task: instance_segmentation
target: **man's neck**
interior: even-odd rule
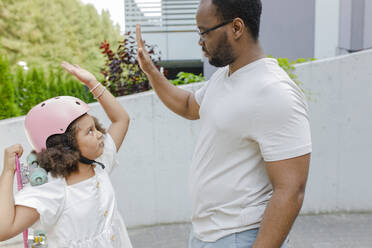
[[[235,61],[231,64],[229,66],[229,76],[241,68],[255,61],[266,57],[261,46],[259,42],[257,41],[256,43],[244,47],[238,51],[239,55]]]

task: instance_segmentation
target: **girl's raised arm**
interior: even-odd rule
[[[91,73],[82,68],[77,65],[72,65],[66,62],[62,62],[62,67],[68,72],[73,75],[88,87],[94,96],[100,103],[112,123],[109,128],[108,132],[114,140],[117,150],[119,149],[127,132],[129,125],[130,118],[127,112],[120,104],[112,94],[100,83],[96,79]]]
[[[29,227],[36,222],[40,218],[39,213],[35,209],[23,206],[15,206],[14,202],[13,191],[14,176],[16,168],[15,161],[15,155],[21,156],[23,152],[23,149],[21,145],[13,145],[13,146],[6,148],[4,154],[4,167],[0,179],[0,241],[3,241],[13,237],[20,233]]]

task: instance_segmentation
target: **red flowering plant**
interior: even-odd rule
[[[135,38],[129,32],[125,34],[125,39],[119,42],[119,45],[116,52],[112,51],[109,43],[105,41],[101,43],[100,48],[106,59],[105,64],[101,71],[105,78],[103,83],[110,91],[114,96],[122,96],[149,90],[151,87],[146,76],[140,68],[137,56],[137,47]],[[156,46],[145,44],[145,46],[153,62],[157,65],[161,61],[160,52],[156,50]]]

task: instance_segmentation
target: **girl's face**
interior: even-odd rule
[[[99,131],[96,128],[94,120],[90,115],[86,114],[80,118],[76,123],[77,131],[75,135],[78,147],[82,155],[83,156],[91,160],[94,160],[102,154],[103,152],[104,143],[103,138],[103,134]]]

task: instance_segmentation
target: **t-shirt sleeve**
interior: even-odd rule
[[[63,209],[65,198],[65,187],[61,179],[52,180],[52,181],[39,186],[32,186],[28,184],[20,191],[16,193],[14,197],[15,205],[19,205],[28,207],[36,209],[40,215],[40,219],[38,223],[36,223],[41,229],[47,230],[54,225],[57,221]]]
[[[196,102],[197,102],[199,106],[201,106],[204,96],[208,86],[208,82],[209,81],[205,82],[203,86],[195,92],[194,97],[195,95]]]
[[[264,90],[263,95],[264,102],[260,108],[260,112],[256,113],[258,117],[257,125],[255,128],[256,139],[258,143],[264,160],[268,162],[293,158],[310,153],[312,150],[311,135],[308,114],[308,108],[304,94],[296,87],[291,86],[286,82],[280,82],[276,85],[285,84],[280,87],[268,87]]]
[[[108,132],[105,136],[104,143],[104,150],[102,155],[98,158],[96,160],[104,164],[105,168],[104,170],[108,173],[110,174],[115,167],[118,166],[117,149],[114,141],[109,133]]]

